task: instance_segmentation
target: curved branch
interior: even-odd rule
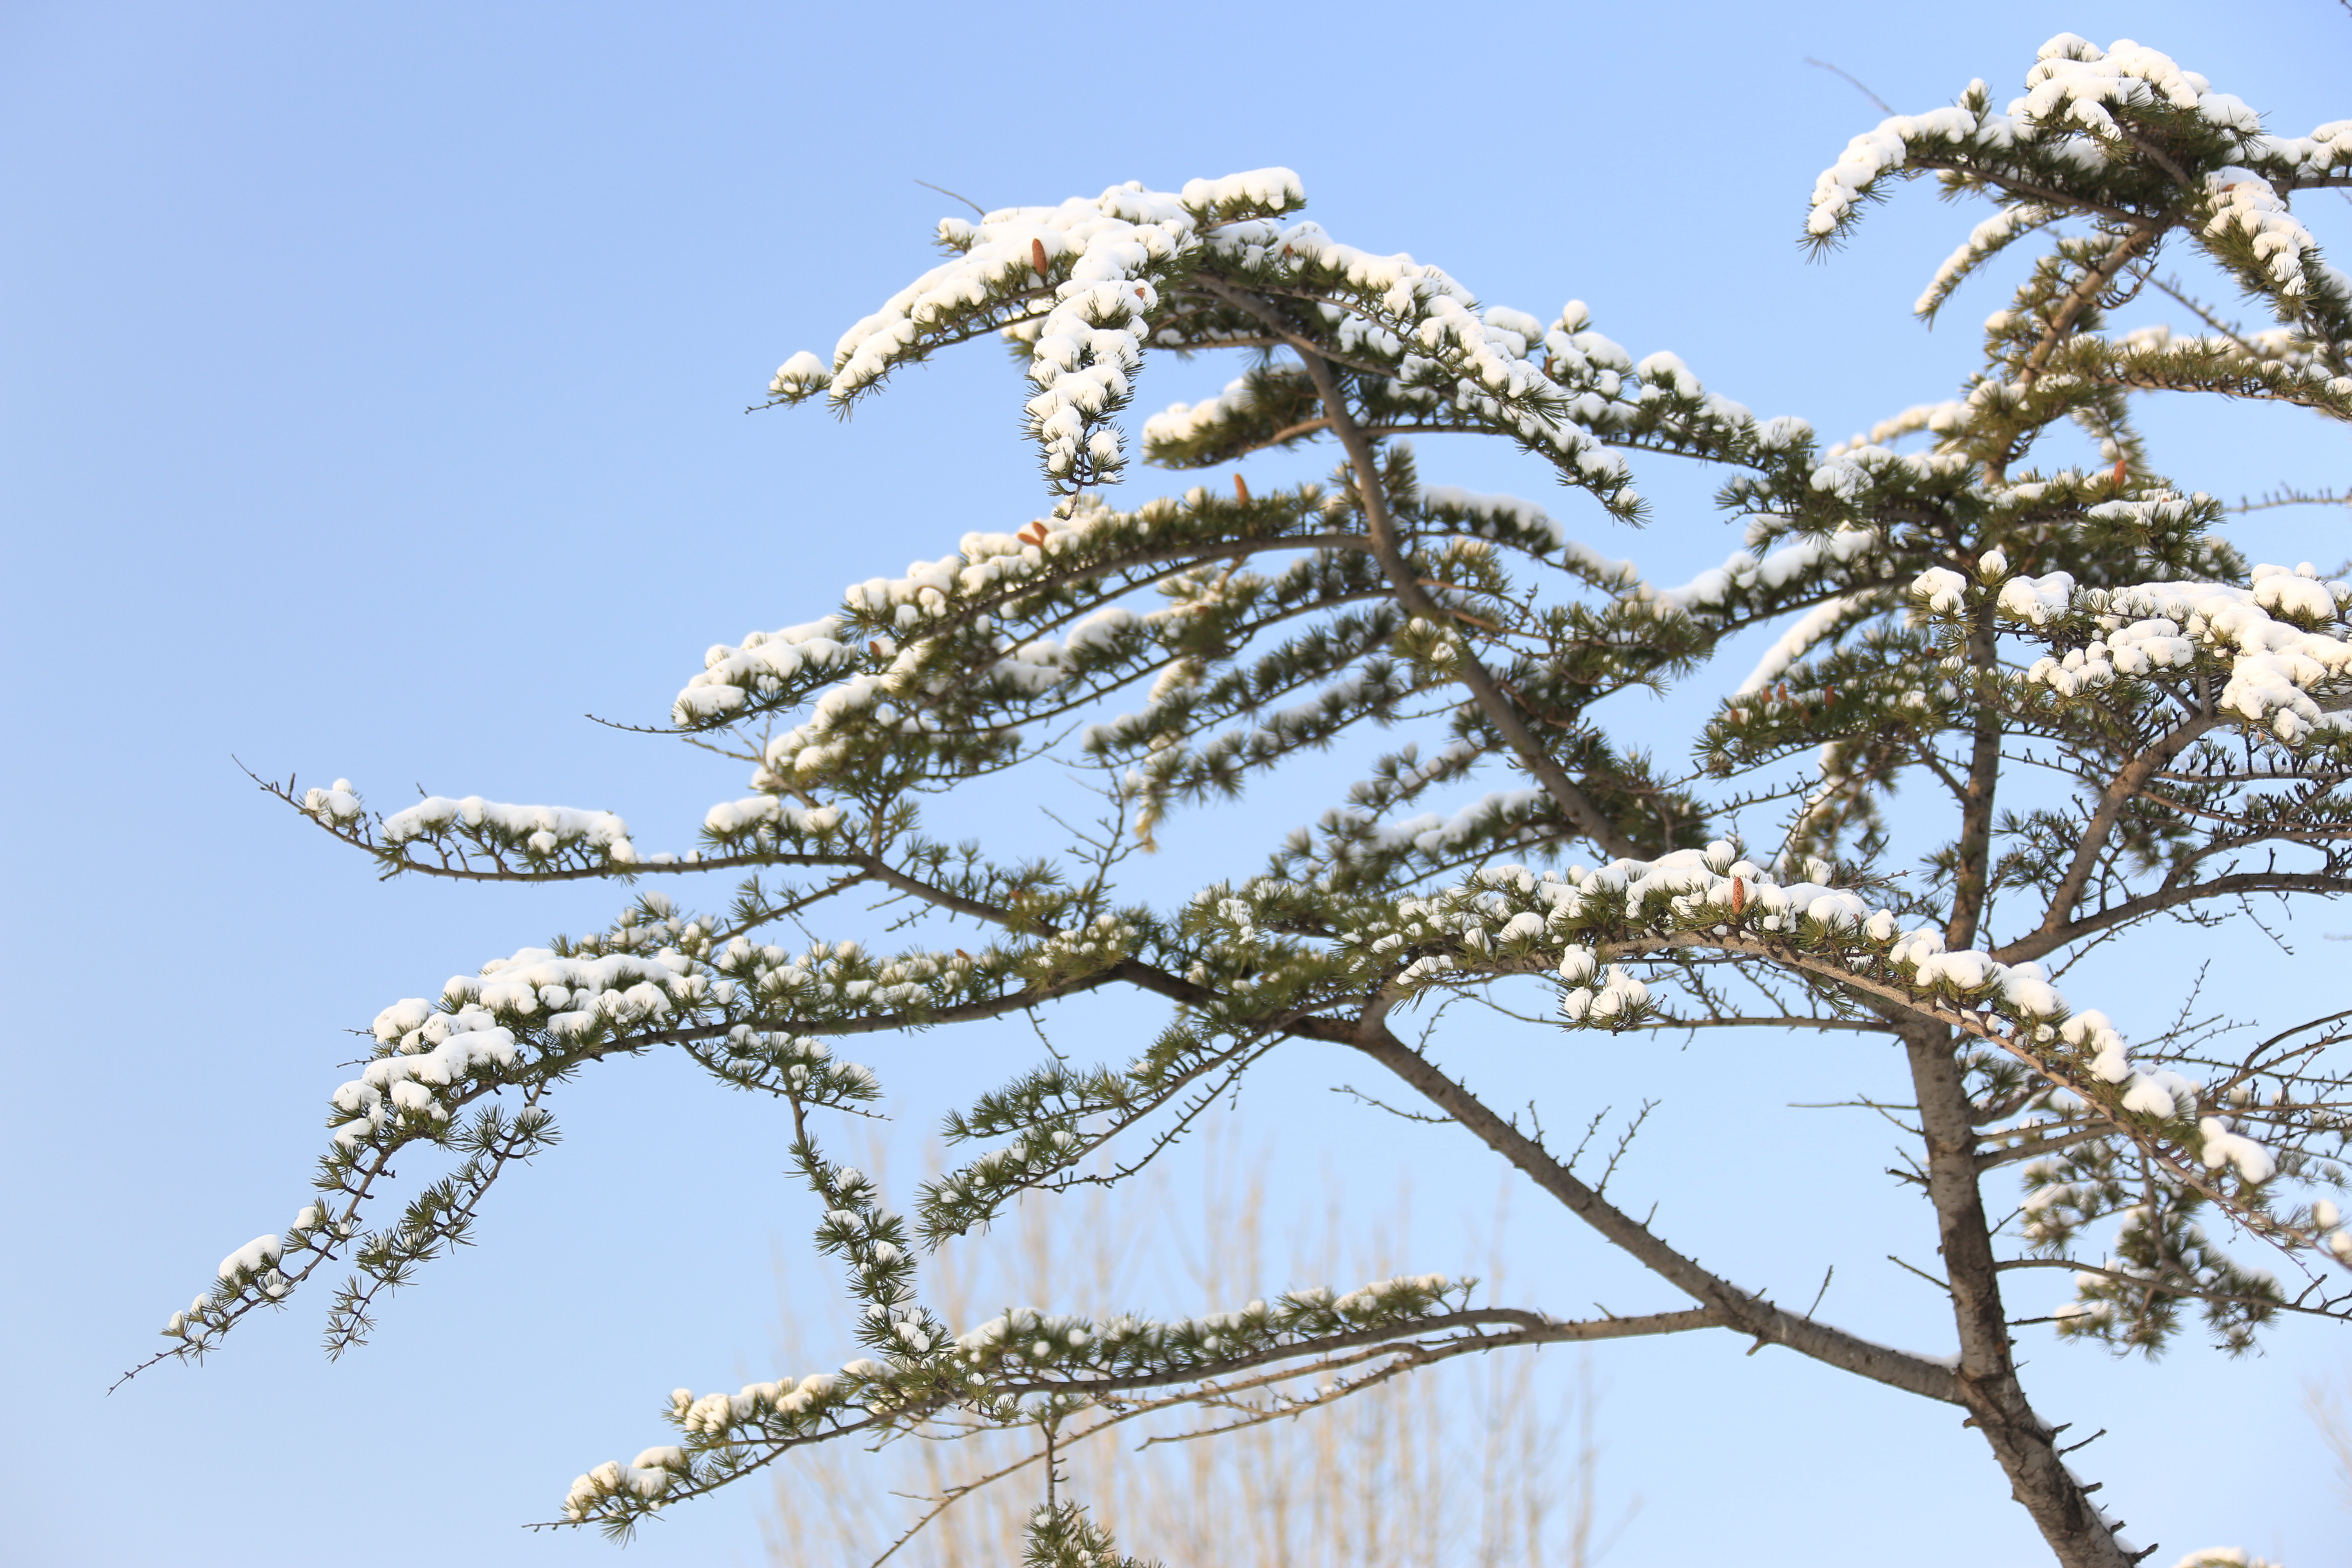
[[[1520,1309],[1477,1309],[1292,1342],[1223,1361],[1129,1376],[1003,1382],[993,1384],[994,1391],[1013,1394],[1076,1393],[1108,1397],[1123,1390],[1173,1386],[1276,1363],[1353,1348],[1412,1343],[1429,1334],[1495,1324],[1509,1324],[1516,1331],[1501,1335],[1474,1334],[1454,1341],[1467,1349],[1500,1348],[1507,1345],[1575,1342],[1673,1333],[1734,1325],[1723,1313],[1710,1307],[1633,1316],[1564,1321]],[[1422,1349],[1444,1350],[1442,1344]]]
[[[2053,889],[2038,932],[2047,932],[2063,927],[2090,881],[2112,830],[2131,801],[2156,773],[2200,736],[2223,722],[2218,710],[2197,714],[2148,748],[2118,773],[2101,793],[2099,802],[2086,823],[2071,862]]]
[[[1385,1067],[1529,1177],[1612,1243],[1721,1317],[1727,1326],[1908,1393],[1954,1405],[1963,1403],[1953,1369],[1941,1361],[1874,1343],[1807,1317],[1800,1317],[1703,1268],[1614,1205],[1551,1156],[1540,1142],[1522,1132],[1393,1035],[1378,1010],[1357,1026],[1348,1043]]]
[[[1415,615],[1433,620],[1446,612],[1419,584],[1419,578],[1404,557],[1379,482],[1376,456],[1361,427],[1355,422],[1321,346],[1290,330],[1281,318],[1245,292],[1205,277],[1202,286],[1266,321],[1299,355],[1353,468],[1372,550],[1402,605]],[[1612,856],[1639,858],[1643,847],[1621,832],[1564,771],[1520,717],[1492,672],[1467,648],[1461,650],[1459,674],[1479,710],[1576,826]]]
[[[2273,892],[2309,892],[2332,895],[2352,894],[2352,879],[2323,873],[2266,872],[2232,873],[2200,882],[2182,882],[2123,902],[2073,921],[2054,931],[2042,929],[1986,952],[1995,961],[2009,964],[2042,957],[2079,939],[2202,899]]]

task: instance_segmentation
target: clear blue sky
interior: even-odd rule
[[[2352,20],[2334,0],[2181,5],[1197,5],[1146,8],[673,4],[146,5],[22,0],[0,13],[0,453],[5,549],[0,807],[13,829],[0,1217],[0,1559],[12,1563],[609,1563],[596,1537],[522,1535],[585,1466],[658,1440],[665,1393],[772,1374],[774,1247],[801,1258],[811,1217],[767,1110],[658,1062],[592,1074],[559,1108],[566,1145],[499,1192],[478,1246],[393,1303],[377,1344],[331,1366],[315,1350],[321,1300],[244,1326],[215,1362],[103,1391],[229,1251],[301,1202],[324,1098],[376,1008],[555,931],[602,923],[609,891],[392,885],[257,794],[237,769],[356,780],[385,805],[425,789],[621,810],[646,846],[685,845],[706,804],[740,793],[740,769],[581,719],[657,721],[708,643],[823,614],[837,587],[1040,509],[1013,375],[986,349],[913,377],[845,427],[813,412],[742,415],[792,350],[817,348],[925,264],[939,183],[992,206],[1287,163],[1341,238],[1441,263],[1489,299],[1542,313],[1576,295],[1636,354],[1672,348],[1727,395],[1839,432],[1947,393],[1971,361],[1979,294],[1930,336],[1906,308],[1968,222],[1917,188],[1832,265],[1807,266],[1794,243],[1813,177],[1878,111],[1805,56],[1832,60],[1906,110],[1947,101],[1974,75],[2012,90],[2042,38],[2063,29],[2161,47],[2297,132],[2352,110]],[[1672,1342],[1610,1350],[1612,1477],[1648,1501],[1612,1563],[2035,1561],[2035,1549],[1980,1443],[1949,1417],[1775,1353]],[[1934,1301],[1875,1258],[1920,1236],[1865,1128],[1761,1120],[1753,1104],[1846,1094],[1879,1066],[1824,1052],[1795,1074],[1701,1050],[1565,1068],[1534,1046],[1523,1065],[1563,1124],[1663,1082],[1648,1185],[1712,1264],[1791,1294],[1844,1258],[1832,1306],[1864,1332],[1942,1350]],[[2030,1373],[2056,1416],[2116,1433],[2084,1457],[2143,1542],[2238,1542],[2305,1568],[2352,1560],[2299,1388],[2352,1361],[2352,1341],[2293,1328],[2246,1363],[2187,1346],[2154,1367],[2039,1343]],[[1321,1092],[1343,1069],[1306,1058],[1287,1068],[1290,1197],[1312,1201],[1328,1165],[1375,1203],[1404,1164],[1439,1223],[1494,1191],[1459,1142],[1396,1132]],[[2219,492],[2344,480],[2341,435],[2229,410],[2156,423],[2174,473]],[[1026,1054],[1010,1034],[873,1047],[913,1127]],[[1526,1288],[1564,1311],[1638,1281],[1521,1202]],[[756,1497],[687,1509],[629,1551],[631,1564],[761,1561]],[[1696,491],[1662,478],[1660,524],[1631,547],[1668,573],[1728,548]],[[2128,1026],[2160,1022],[2196,950],[2179,943],[2097,1000]],[[2338,558],[2341,516],[2300,513],[2249,534],[2265,559]],[[2252,1010],[2328,978],[2246,945]],[[1162,367],[1142,402],[1201,396],[1229,372]],[[1320,803],[1265,800],[1234,816],[1252,829],[1310,818]],[[1432,478],[1503,489],[1514,472],[1485,458]],[[1110,1041],[1151,1016],[1104,1012],[1086,1025]]]

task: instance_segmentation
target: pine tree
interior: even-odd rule
[[[360,1342],[382,1297],[465,1237],[499,1173],[550,1143],[549,1094],[593,1062],[667,1048],[790,1110],[793,1160],[860,1310],[864,1358],[818,1375],[673,1399],[674,1441],[581,1476],[560,1521],[615,1533],[812,1444],[952,1423],[1031,1429],[1047,1450],[1026,1560],[1042,1565],[1130,1562],[1055,1481],[1054,1446],[1097,1424],[1194,1403],[1286,1414],[1459,1355],[1638,1335],[1728,1332],[1965,1412],[2060,1563],[2091,1568],[2137,1562],[2021,1380],[2006,1282],[2026,1268],[2071,1273],[2059,1337],[2150,1355],[2191,1327],[2239,1352],[2283,1313],[2352,1319],[2352,1235],[2334,1203],[2352,1125],[2338,1018],[2267,1029],[2254,1047],[2189,1030],[2136,1044],[2051,984],[2049,969],[2171,918],[2224,929],[2256,894],[2300,900],[2352,890],[2352,586],[2305,566],[2248,565],[2215,499],[2161,477],[2132,420],[2135,394],[2202,392],[2352,420],[2352,289],[2293,210],[2297,195],[2352,186],[2352,120],[2294,139],[2152,49],[2058,37],[2004,108],[1985,85],[1857,137],[1816,184],[1804,241],[1827,252],[1902,180],[1992,203],[1917,303],[1932,321],[1969,277],[2021,241],[2042,247],[1961,392],[1828,447],[1798,417],[1756,418],[1666,353],[1634,361],[1572,303],[1550,321],[1478,300],[1438,268],[1351,248],[1303,218],[1300,182],[1281,169],[941,222],[945,260],[772,384],[773,403],[852,408],[900,368],[992,333],[1022,363],[1050,515],[847,591],[829,615],[714,650],[676,700],[676,731],[751,764],[751,795],[711,808],[695,851],[645,855],[613,815],[435,797],[378,817],[349,784],[272,793],[391,873],[493,881],[741,879],[721,913],[646,890],[600,935],[520,952],[377,1016],[373,1058],[335,1094],[315,1194],[285,1233],[256,1238],[168,1325],[165,1355],[191,1359],[335,1262],[352,1269],[327,1318],[331,1352]],[[951,1325],[925,1305],[918,1258],[1030,1193],[1135,1166],[1271,1055],[1303,1038],[1353,1050],[1656,1277],[1656,1310],[1583,1318],[1476,1301],[1469,1280],[1431,1275],[1284,1296],[1191,1321],[1006,1315]],[[1860,1030],[1892,1041],[1909,1070],[1907,1180],[1931,1217],[1958,1343],[1950,1358],[1889,1350],[1700,1265],[1706,1237],[1661,1233],[1447,1062],[1442,1002],[1517,993],[1555,1008],[1562,1030]],[[824,1149],[828,1116],[877,1100],[876,1075],[834,1054],[840,1037],[991,1019],[1118,987],[1148,994],[1166,1019],[1125,1061],[1041,1060],[946,1120],[963,1163],[920,1188],[908,1215]],[[1629,458],[1660,454],[1711,465],[1745,547],[1679,588],[1579,545],[1540,505],[1424,483],[1408,439],[1425,431],[1494,437],[1550,466],[1577,505],[1645,519]],[[1174,812],[1204,809],[1379,732],[1360,783],[1247,874],[1163,908],[1120,899],[1116,874]],[[927,833],[925,797],[1010,771],[1075,769],[1100,783],[1107,824],[1060,855],[1023,858]],[[1139,441],[1148,462],[1193,470],[1320,442],[1338,460],[1328,482],[1255,493],[1238,478],[1121,510],[1103,499]],[[1122,424],[1147,357],[1243,352],[1246,373],[1208,400]],[[1620,695],[1692,684],[1719,696],[1697,735],[1661,745]],[[2237,327],[2158,271],[2165,245],[2216,266],[2270,325]],[[786,937],[874,895],[896,901],[888,944]],[[394,1217],[371,1217],[391,1164],[435,1148],[453,1165]],[[2109,326],[2147,290],[2176,299],[2198,330]],[[2096,442],[2095,463],[2034,467],[2035,447],[2069,423]],[[1744,630],[1787,633],[1736,687],[1717,657]]]

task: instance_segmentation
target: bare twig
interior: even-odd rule
[[[986,210],[970,198],[939,184],[918,178],[913,181],[919,185],[949,196],[967,205],[982,217],[986,217]]]
[[[1836,65],[1809,56],[1803,58],[1803,63],[1830,72],[1849,83],[1885,114],[1892,116],[1898,112],[1894,107],[1860,80]],[[2352,0],[2347,0],[2347,4],[2352,4]]]

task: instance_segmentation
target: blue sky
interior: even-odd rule
[[[708,643],[823,614],[837,587],[1041,510],[1013,373],[985,348],[908,378],[855,421],[744,409],[791,351],[817,348],[928,262],[938,183],[992,206],[1286,163],[1340,238],[1440,263],[1489,299],[1544,314],[1572,295],[1635,354],[1671,348],[1728,396],[1840,432],[1946,393],[1972,363],[1978,292],[1930,335],[1907,306],[1968,222],[1915,189],[1826,267],[1794,244],[1813,177],[1878,111],[1806,56],[1832,60],[1906,110],[1947,101],[1975,75],[2011,89],[2051,33],[2138,37],[2301,132],[2351,111],[2352,21],[2333,0],[2206,5],[1192,5],[1170,10],[793,5],[151,5],[21,2],[0,14],[0,350],[6,576],[0,802],[15,829],[5,1178],[0,1557],[20,1563],[613,1562],[595,1537],[522,1535],[582,1468],[656,1441],[665,1393],[771,1374],[780,1247],[795,1300],[824,1290],[775,1117],[664,1063],[625,1064],[567,1097],[564,1146],[500,1192],[478,1247],[394,1302],[377,1344],[331,1365],[316,1352],[319,1300],[242,1329],[215,1363],[103,1392],[226,1252],[300,1203],[324,1098],[378,1006],[612,910],[609,891],[391,885],[257,794],[239,770],[355,779],[386,806],[425,789],[621,810],[643,844],[685,844],[708,803],[740,793],[739,768],[580,717],[657,722]],[[1790,1356],[1675,1342],[1610,1349],[1612,1478],[1648,1501],[1612,1563],[2032,1561],[2033,1543],[1973,1434]],[[1754,1103],[1843,1097],[1885,1068],[1841,1047],[1762,1059],[1713,1047],[1603,1060],[1502,1040],[1497,1058],[1570,1122],[1647,1091],[1669,1105],[1631,1171],[1733,1276],[1804,1294],[1833,1258],[1849,1322],[1939,1350],[1935,1303],[1875,1258],[1921,1234],[1866,1128],[1758,1117]],[[2161,1555],[2225,1539],[2305,1565],[2347,1560],[2301,1384],[2352,1362],[2343,1338],[2291,1327],[2252,1363],[2185,1347],[2153,1367],[2042,1343],[2029,1373],[2056,1417],[2116,1432],[2084,1459]],[[1323,1092],[1346,1068],[1305,1054],[1277,1072],[1252,1130],[1283,1134],[1284,1202],[1318,1206],[1327,1169],[1370,1207],[1412,1171],[1428,1236],[1492,1203],[1494,1173],[1456,1142],[1365,1118]],[[2160,465],[2214,492],[2343,482],[2342,436],[2243,408],[2155,413]],[[2126,1027],[2161,1022],[2199,957],[2225,957],[2263,1017],[2326,991],[2324,914],[2292,964],[2247,931],[2108,972]],[[911,1129],[1034,1048],[1004,1032],[876,1046]],[[1520,1202],[1525,1289],[1564,1310],[1639,1280]],[[758,1499],[688,1509],[629,1550],[630,1563],[761,1562]],[[1639,540],[1593,537],[1669,574],[1730,547],[1691,480],[1659,475],[1660,521]],[[2283,512],[2244,534],[2261,559],[2338,559],[2340,515]],[[1193,832],[1187,858],[1289,826],[1323,802],[1272,795]],[[1536,483],[1506,459],[1433,446],[1433,478],[1493,489]],[[1163,366],[1141,403],[1201,396],[1230,371]],[[1070,1024],[1108,1055],[1151,1015],[1101,1008]]]

